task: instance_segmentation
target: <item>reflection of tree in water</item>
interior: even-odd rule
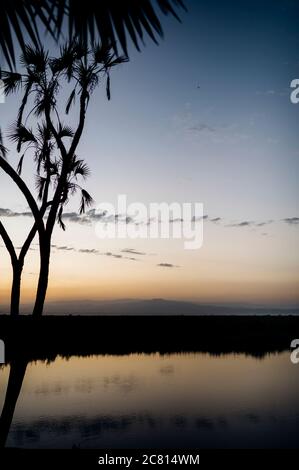
[[[13,417],[16,405],[21,389],[27,366],[28,361],[20,359],[16,359],[11,362],[10,366],[10,370],[6,394],[4,403],[0,419],[0,448],[4,447],[6,443]]]

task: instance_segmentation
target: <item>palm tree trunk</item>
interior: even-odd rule
[[[49,269],[51,244],[48,238],[45,242],[43,242],[40,248],[40,270],[37,290],[35,304],[33,310],[33,316],[38,317],[42,315],[48,286]]]
[[[16,263],[13,267],[13,277],[11,293],[11,299],[10,312],[11,316],[19,316],[20,298],[21,282],[22,266],[18,263]]]

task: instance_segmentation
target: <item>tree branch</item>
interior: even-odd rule
[[[29,233],[21,249],[19,256],[19,262],[23,265],[25,257],[35,236],[37,231],[37,226],[35,222]],[[44,193],[43,197],[43,201],[42,205],[40,209],[40,216],[42,220],[48,206],[48,193],[50,182],[50,174],[49,170],[48,170]]]
[[[61,173],[55,194],[53,198],[53,203],[50,210],[46,226],[46,230],[48,234],[52,233],[56,218],[58,209],[59,207],[61,194],[67,177],[68,169],[68,163],[69,159],[73,156],[75,152],[81,137],[83,130],[85,121],[86,109],[86,101],[88,97],[87,84],[82,90],[80,98],[80,106],[79,121],[77,129],[73,138],[72,143],[68,152],[66,154],[66,151],[62,141],[57,132],[51,120],[49,107],[46,110],[46,118],[48,126],[50,126],[58,146],[61,151],[62,148],[62,155],[63,163]]]
[[[23,194],[26,199],[29,206],[32,212],[34,218],[37,225],[37,228],[41,236],[44,234],[45,230],[44,224],[42,219],[40,215],[39,209],[36,203],[34,198],[31,193],[26,184],[18,174],[4,158],[0,156],[0,167],[9,175],[19,188]]]
[[[10,255],[11,260],[11,264],[14,266],[18,261],[18,259],[12,242],[6,230],[1,221],[0,222],[0,234],[7,249]]]
[[[48,105],[45,110],[45,112],[46,122],[52,133],[53,134],[56,141],[58,147],[61,153],[63,159],[67,156],[67,152],[62,140],[61,137],[59,137],[58,133],[51,119],[49,106],[48,108]]]
[[[88,98],[87,85],[86,85],[82,88],[82,92],[80,98],[80,110],[79,121],[78,126],[73,139],[69,152],[69,156],[73,156],[75,152],[81,137],[83,130],[85,121],[86,111],[86,102]]]

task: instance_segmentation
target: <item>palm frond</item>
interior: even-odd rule
[[[140,42],[143,43],[143,33],[146,32],[151,39],[157,43],[159,37],[164,36],[158,15],[159,10],[165,15],[170,14],[179,20],[177,10],[182,8],[186,9],[182,0],[103,0],[99,1],[91,0],[84,0],[84,9],[81,2],[73,0],[1,0],[0,29],[0,47],[11,70],[15,64],[15,35],[22,51],[25,50],[24,34],[28,34],[34,46],[38,47],[40,43],[37,25],[40,21],[50,33],[58,39],[62,32],[63,26],[67,17],[70,40],[77,38],[86,45],[89,39],[93,44],[96,32],[101,40],[109,40],[117,54],[117,40],[124,53],[128,56],[127,45],[127,36],[131,39],[136,49],[140,51]]]
[[[12,142],[17,143],[17,151],[19,152],[21,148],[21,146],[25,143],[36,143],[36,139],[32,130],[28,128],[27,128],[22,124],[20,124],[16,123],[11,126],[11,130],[9,134],[9,137]]]
[[[17,172],[20,176],[22,172],[22,170],[23,162],[25,154],[24,152],[20,159],[18,163],[17,170]]]
[[[63,211],[63,205],[61,205],[59,209],[58,216],[57,214],[57,219],[58,223],[62,229],[63,230],[65,231],[65,227],[66,228],[64,223],[62,219]]]
[[[129,60],[128,56],[123,55],[121,56],[116,56],[116,58],[111,61],[109,65],[109,67],[113,67],[113,66],[128,62]]]
[[[42,143],[48,142],[52,137],[52,133],[44,120],[42,123],[38,123],[37,129],[37,133],[39,138]]]
[[[79,210],[80,215],[84,213],[87,207],[89,207],[93,204],[94,200],[93,199],[87,191],[83,189],[81,189],[81,201],[80,205]]]
[[[73,75],[75,66],[83,57],[87,55],[87,48],[82,45],[79,41],[69,41],[60,47],[60,56],[57,58],[52,58],[49,62],[52,72],[54,75],[62,71],[70,82]]]
[[[75,74],[78,81],[81,86],[83,86],[88,82],[90,78],[89,67],[82,62],[79,62],[74,69]]]
[[[18,125],[20,125],[23,119],[23,116],[26,105],[28,100],[29,94],[33,85],[33,84],[31,80],[27,80],[26,82],[24,95],[23,96],[20,108],[19,108],[17,121]]]
[[[187,9],[185,5],[184,4],[183,0],[157,0],[158,3],[161,10],[163,14],[168,15],[170,12],[180,23],[180,19],[175,10],[176,7],[177,8],[181,8],[187,11]],[[172,3],[173,3],[175,8],[172,7]]]
[[[36,178],[35,185],[38,192],[38,199],[41,200],[42,200],[44,192],[46,182],[46,178],[39,175],[37,175]]]
[[[35,70],[35,72],[40,73],[45,71],[48,61],[48,52],[47,54],[42,46],[33,47],[30,45],[25,45],[20,61],[25,67],[28,67],[33,66]]]
[[[65,189],[65,193],[67,197],[66,197],[64,202],[69,199],[68,198],[69,194],[73,196],[79,188],[82,189],[77,184],[70,181],[69,180],[66,184]]]
[[[0,47],[11,70],[15,65],[15,36],[23,52],[25,49],[25,42],[24,38],[27,33],[33,44],[37,47],[40,43],[37,25],[40,21],[53,36],[53,28],[54,30],[53,19],[49,21],[51,13],[51,3],[47,0],[1,0],[0,30]]]
[[[78,37],[87,44],[89,38],[93,43],[94,37],[94,25],[96,25],[97,32],[101,40],[108,40],[112,42],[115,52],[117,52],[116,39],[120,44],[122,49],[126,55],[128,55],[127,44],[127,36],[129,36],[136,48],[139,49],[139,40],[143,41],[143,32],[145,31],[154,42],[158,42],[157,37],[163,37],[162,27],[157,12],[157,8],[153,4],[158,4],[160,10],[164,15],[169,13],[179,20],[176,10],[179,8],[185,8],[182,0],[157,0],[157,3],[150,0],[112,0],[102,0],[101,2],[92,0],[84,0],[84,10],[81,4],[75,0],[67,0],[68,10],[69,31],[70,37]],[[63,6],[62,3],[66,4],[66,0],[58,2],[57,9],[62,10]],[[57,32],[60,33],[62,29],[62,20],[57,25]]]
[[[37,165],[36,167],[37,173],[37,175],[40,175],[42,162],[43,160],[43,155],[39,148],[37,149],[34,155],[34,159]]]
[[[94,89],[98,86],[100,79],[98,74],[96,73],[91,73],[89,79],[88,78],[89,84],[89,88],[88,88],[90,93],[93,93]]]
[[[67,102],[66,107],[66,114],[68,114],[71,107],[75,100],[75,95],[76,91],[75,88],[74,88],[71,93]]]
[[[5,71],[1,71],[0,77],[2,80],[4,84],[4,91],[6,95],[8,95],[17,91],[22,85],[22,75],[18,73],[11,72]]]
[[[73,171],[74,171],[74,175],[75,177],[80,176],[84,179],[85,179],[90,176],[90,170],[87,164],[82,160],[78,160],[76,163],[76,165]]]
[[[102,64],[107,67],[110,62],[112,61],[114,54],[114,53],[111,42],[106,41],[101,43],[96,44],[93,48],[93,53],[94,61],[99,64]]]
[[[56,104],[56,99],[55,97],[57,93],[59,88],[59,84],[57,80],[52,80],[48,85],[47,89],[37,93],[36,95],[35,102],[34,114],[38,117],[44,115],[46,110],[49,109],[54,109]]]
[[[59,127],[58,131],[58,135],[60,138],[64,138],[67,137],[72,138],[74,136],[74,132],[73,129],[69,126],[64,126],[60,124]]]

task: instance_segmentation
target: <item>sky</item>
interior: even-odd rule
[[[170,17],[161,17],[165,37],[158,47],[148,39],[140,54],[131,47],[129,62],[111,72],[111,101],[107,101],[104,87],[95,91],[90,102],[85,130],[77,153],[88,162],[92,173],[85,186],[95,199],[94,209],[102,202],[116,203],[118,194],[125,194],[129,202],[179,202],[202,203],[204,208],[203,245],[199,250],[185,250],[182,240],[164,239],[142,239],[102,240],[97,237],[92,212],[82,220],[69,216],[65,233],[57,226],[54,233],[48,300],[140,299],[163,298],[211,303],[269,305],[299,305],[299,256],[298,252],[299,228],[298,186],[299,166],[299,141],[298,130],[299,106],[290,102],[290,82],[299,76],[299,7],[295,1],[206,1],[190,0],[185,2],[189,12],[181,12],[181,23]],[[6,176],[0,173],[0,218],[18,247],[33,223],[31,217],[19,215],[28,211],[27,204]],[[38,273],[38,254],[36,240],[29,253],[24,271],[22,301],[29,302],[34,298]],[[0,304],[8,303],[11,278],[11,269],[8,255],[0,241]],[[14,94],[0,105],[0,125],[4,132],[15,119],[20,97]],[[24,165],[24,177],[32,188],[33,165],[29,158]],[[75,196],[64,212],[71,213],[78,210],[78,200]],[[19,158],[10,143],[9,161],[15,166]],[[55,54],[55,47],[48,37],[43,42]],[[72,124],[76,119],[75,109],[69,119]]]

